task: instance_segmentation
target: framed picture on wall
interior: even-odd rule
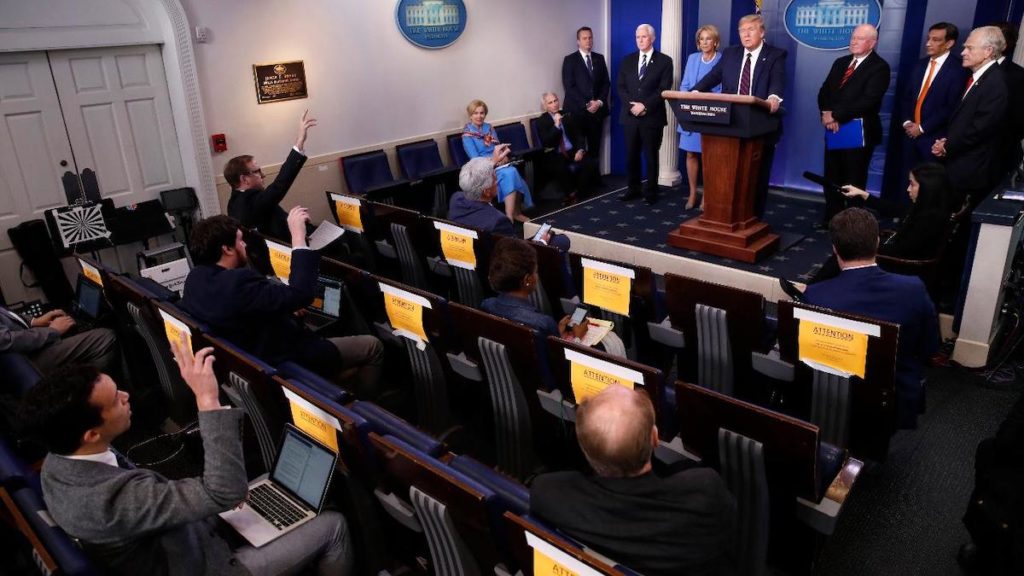
[[[303,60],[277,63],[259,64],[253,64],[253,72],[258,104],[284,101],[309,97]]]

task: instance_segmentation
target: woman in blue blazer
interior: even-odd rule
[[[522,208],[531,208],[533,204],[528,185],[515,167],[508,163],[508,144],[500,144],[497,134],[492,126],[484,121],[488,112],[488,106],[481,100],[472,100],[467,107],[467,113],[471,121],[465,125],[462,137],[462,143],[469,159],[478,157],[493,158],[498,187],[498,200],[504,204],[506,216],[511,220],[525,222],[530,220],[521,213]]]
[[[688,92],[721,60],[721,54],[718,50],[720,36],[717,27],[711,24],[702,26],[697,30],[696,37],[697,52],[690,54],[687,60],[680,86],[680,91]],[[696,198],[696,190],[701,150],[701,133],[685,131],[679,126],[679,149],[686,151],[686,167],[690,192],[686,205],[686,209],[694,209]],[[721,92],[721,84],[711,89],[712,92]],[[700,209],[704,207],[702,198]]]

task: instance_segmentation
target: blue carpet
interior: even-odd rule
[[[782,276],[800,281],[808,280],[832,252],[826,231],[814,229],[814,225],[821,217],[823,205],[815,200],[771,194],[768,200],[764,220],[780,238],[780,249],[774,254],[754,264],[677,248],[667,244],[667,234],[685,220],[699,215],[698,209],[684,210],[685,200],[679,190],[663,189],[659,203],[649,207],[641,201],[621,202],[617,198],[621,190],[606,193],[573,206],[538,217],[533,222],[551,224],[556,228],[587,235],[770,276]]]

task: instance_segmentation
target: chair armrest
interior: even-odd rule
[[[940,258],[918,259],[908,259],[880,254],[877,254],[876,259],[881,262],[885,262],[897,264],[902,266],[915,267],[923,267],[938,264]]]
[[[649,322],[647,323],[651,339],[670,348],[681,349],[685,347],[685,339],[682,331],[676,329],[671,326],[670,318],[666,317],[661,323]]]
[[[553,390],[549,392],[538,389],[536,392],[539,398],[541,408],[545,411],[561,420],[574,423],[576,422],[576,405],[564,399],[560,390]]]
[[[815,531],[827,536],[833,534],[840,513],[864,465],[862,461],[848,457],[838,473],[829,486],[821,502],[817,503],[797,497],[796,516]]]
[[[677,436],[668,442],[659,441],[659,445],[655,449],[653,454],[655,458],[666,465],[670,466],[682,460],[687,459],[700,463],[703,460],[698,456],[686,450],[682,442],[681,437]]]
[[[364,195],[368,197],[372,195],[386,195],[385,192],[395,189],[401,189],[409,186],[410,182],[405,179],[400,179],[368,187],[364,191]]]
[[[384,493],[379,489],[375,489],[374,494],[386,512],[394,519],[402,525],[412,531],[419,533],[423,532],[422,526],[417,518],[413,507],[392,493]]]
[[[450,266],[441,256],[428,256],[426,259],[429,271],[440,276],[450,278],[452,274]]]
[[[397,253],[395,248],[385,240],[375,240],[375,246],[378,254],[382,257],[393,259],[397,259]]]
[[[756,372],[774,379],[789,382],[793,382],[795,377],[795,369],[793,364],[781,360],[778,350],[770,350],[767,354],[755,351],[751,353],[751,361],[752,367]]]
[[[456,355],[449,352],[446,355],[450,365],[457,374],[472,381],[481,382],[485,381],[479,365],[467,357],[463,351]]]

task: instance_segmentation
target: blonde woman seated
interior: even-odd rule
[[[489,111],[486,103],[481,100],[473,100],[467,106],[467,111],[470,121],[465,125],[462,137],[462,143],[469,159],[481,157],[491,158],[494,162],[498,186],[498,201],[504,204],[506,216],[511,220],[525,222],[530,219],[522,214],[522,208],[530,209],[533,205],[529,188],[517,169],[509,163],[510,144],[500,143],[493,127],[484,121]]]

